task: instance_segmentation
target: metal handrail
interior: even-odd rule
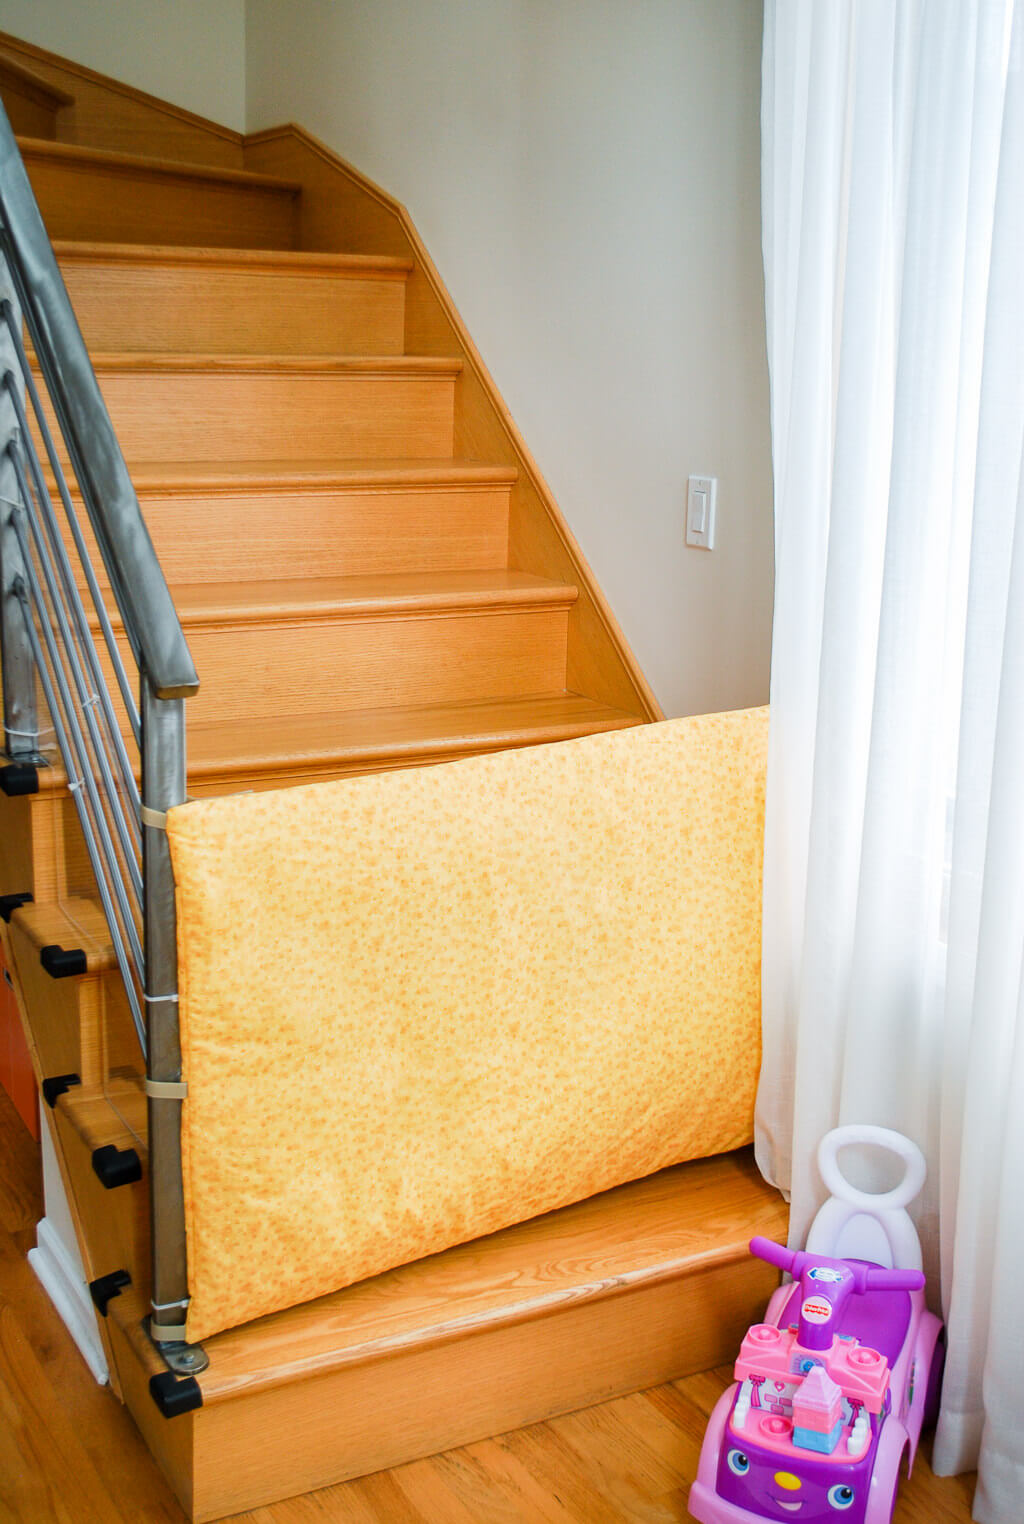
[[[0,223],[3,229],[3,248],[39,365],[46,382],[129,641],[158,698],[183,698],[198,691],[198,677],[92,367],[6,114],[0,107]]]
[[[0,105],[0,278],[6,270],[13,298],[0,298],[0,349],[13,355],[13,364],[0,364],[0,403],[6,413],[6,436],[0,439],[0,657],[3,669],[3,726],[8,756],[39,762],[36,688],[45,698],[146,1062],[152,1269],[150,1332],[172,1370],[195,1373],[207,1363],[201,1350],[183,1343],[188,1294],[180,1128],[181,1076],[174,883],[163,820],[168,809],[186,799],[184,699],[198,689],[197,674],[6,115]],[[139,745],[139,789],[40,454],[42,448],[126,716],[128,737]],[[138,676],[137,701],[65,476],[66,457],[90,522]],[[22,338],[24,322],[47,393],[44,404]],[[49,418],[55,417],[64,451],[56,444]]]

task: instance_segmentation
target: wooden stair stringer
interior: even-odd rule
[[[743,1331],[759,1314],[775,1282],[774,1271],[748,1256],[747,1241],[752,1232],[785,1235],[786,1205],[759,1177],[749,1151],[692,1162],[379,1276],[325,1298],[214,1336],[204,1344],[211,1365],[197,1378],[203,1406],[169,1420],[158,1415],[147,1386],[162,1364],[140,1327],[144,1304],[131,1292],[110,1303],[109,1327],[130,1408],[176,1491],[195,1519],[208,1520],[429,1455],[722,1363],[733,1355]]]
[[[664,715],[552,494],[495,385],[405,207],[302,128],[292,123],[245,137],[245,163],[264,172],[292,176],[302,181],[299,247],[308,250],[350,249],[413,259],[415,265],[406,289],[406,352],[463,358],[463,370],[456,393],[455,454],[513,465],[517,473],[510,514],[509,567],[576,583],[580,593],[570,619],[566,687],[652,721]]]

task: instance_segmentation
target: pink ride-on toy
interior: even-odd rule
[[[925,1181],[925,1163],[918,1147],[900,1134],[876,1127],[850,1126],[829,1133],[818,1148],[819,1171],[832,1196],[815,1218],[804,1251],[793,1252],[760,1237],[751,1240],[751,1252],[793,1275],[797,1282],[780,1287],[770,1299],[764,1321],[747,1330],[735,1368],[736,1382],[716,1404],[705,1435],[697,1478],[688,1497],[689,1512],[702,1524],[761,1524],[767,1520],[807,1524],[890,1524],[903,1453],[912,1467],[922,1427],[936,1417],[944,1356],[941,1321],[925,1308],[920,1243],[906,1209]],[[837,1166],[839,1149],[866,1142],[897,1153],[907,1168],[895,1189],[874,1196],[851,1186]]]

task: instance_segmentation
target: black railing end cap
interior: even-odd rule
[[[14,911],[29,903],[33,903],[34,898],[31,892],[24,892],[0,896],[0,917],[4,922],[9,924]]]
[[[38,767],[32,762],[9,762],[0,767],[0,790],[9,797],[18,797],[39,793]]]
[[[198,1383],[194,1377],[177,1378],[171,1371],[165,1371],[152,1376],[149,1383],[150,1394],[163,1417],[170,1418],[192,1411],[202,1406],[202,1393]]]
[[[142,1168],[139,1156],[134,1149],[119,1150],[115,1145],[105,1145],[94,1150],[91,1159],[93,1169],[105,1189],[113,1189],[140,1181],[142,1177]]]
[[[47,1078],[42,1081],[41,1089],[44,1100],[51,1110],[55,1107],[57,1101],[61,1095],[73,1087],[80,1086],[82,1082],[80,1076],[76,1073],[68,1073]]]
[[[87,956],[82,948],[66,949],[57,944],[49,944],[40,950],[40,962],[43,969],[54,979],[58,979],[76,976],[87,973]]]
[[[89,1290],[93,1303],[102,1316],[107,1317],[108,1303],[122,1292],[121,1291],[132,1284],[129,1271],[120,1269],[89,1282]]]

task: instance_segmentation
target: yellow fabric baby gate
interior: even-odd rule
[[[761,880],[766,710],[680,720],[537,748],[287,790],[191,803],[172,811],[167,825],[178,889],[183,1066],[189,1093],[181,1114],[191,1295],[186,1337],[194,1340],[687,1159],[729,1150],[750,1140],[759,1051]]]

